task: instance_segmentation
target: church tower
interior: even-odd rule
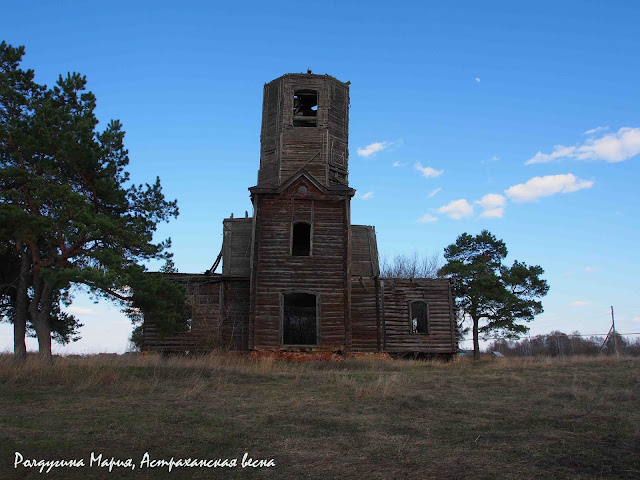
[[[327,75],[316,75],[309,72],[305,74],[287,74],[265,85],[262,115],[260,162],[257,186],[250,188],[254,211],[251,246],[250,289],[249,348],[264,349],[319,351],[349,351],[351,347],[351,244],[350,201],[356,191],[348,186],[348,129],[349,85]]]
[[[349,83],[344,83],[328,75],[315,75],[310,73],[304,74],[287,74],[265,85],[264,90],[261,137],[260,168],[258,174],[258,186],[269,186],[276,187],[280,185],[301,169],[306,169],[322,186],[339,185],[348,185],[348,129]]]

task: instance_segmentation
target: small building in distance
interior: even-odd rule
[[[453,355],[457,350],[453,299],[449,279],[416,279],[380,278],[375,228],[371,226],[351,224],[349,205],[356,191],[349,186],[348,161],[349,84],[328,75],[287,74],[265,85],[262,112],[260,160],[257,185],[249,188],[253,209],[252,217],[223,219],[223,249],[213,268],[204,274],[169,274],[172,279],[185,284],[192,317],[181,331],[162,336],[149,317],[143,325],[144,349],[165,352],[202,352],[214,349],[322,352],[386,352],[392,354],[424,354]],[[215,273],[221,260],[222,273]]]

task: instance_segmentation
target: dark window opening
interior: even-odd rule
[[[317,118],[318,96],[316,91],[308,90],[297,90],[294,92],[293,105],[293,125],[296,127],[317,127]]]
[[[293,256],[305,256],[309,257],[311,253],[311,225],[303,222],[298,222],[293,225],[292,240],[292,247],[291,252]]]
[[[429,333],[429,313],[428,304],[423,301],[415,301],[410,303],[410,324],[412,333],[422,333],[426,334]]]
[[[176,332],[191,332],[192,328],[193,320],[193,306],[186,302],[179,317],[176,321]]]
[[[314,294],[302,293],[284,294],[283,327],[283,345],[317,345],[317,340],[316,296]]]

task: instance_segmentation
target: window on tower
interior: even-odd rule
[[[292,230],[291,253],[294,256],[303,256],[307,257],[311,256],[311,224],[304,222],[297,222],[293,224]]]
[[[317,127],[317,121],[318,95],[316,91],[310,90],[294,90],[293,107],[293,123],[294,127]]]

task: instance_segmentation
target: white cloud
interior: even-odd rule
[[[415,164],[415,168],[422,173],[423,176],[429,178],[434,178],[439,176],[443,174],[444,170],[437,170],[431,167],[423,167],[420,162],[419,162]]]
[[[362,194],[356,194],[357,198],[359,198],[363,200],[365,200],[373,198],[374,194],[374,191],[370,191]]]
[[[577,307],[590,305],[593,302],[583,301],[575,301],[568,304],[570,306],[575,306]]]
[[[482,80],[478,77],[476,77],[475,80],[475,82],[479,82],[478,83]]]
[[[368,157],[389,147],[392,144],[389,142],[375,142],[370,144],[363,148],[357,148],[357,155],[364,157]]]
[[[434,216],[429,214],[425,214],[425,215],[417,220],[418,223],[427,223],[434,222],[438,220],[438,218]]]
[[[434,196],[442,190],[442,188],[438,187],[440,188],[436,188],[429,193],[428,197],[430,198]]]
[[[525,183],[512,186],[505,190],[506,195],[512,200],[516,202],[525,202],[534,201],[542,197],[549,196],[558,193],[568,193],[592,187],[595,182],[580,179],[571,174],[561,174],[559,175],[550,175],[542,177],[536,177],[532,178]]]
[[[453,219],[460,219],[468,216],[473,213],[473,207],[468,203],[466,199],[460,199],[451,202],[448,204],[439,208],[437,212],[446,214]]]
[[[545,163],[560,158],[567,158],[573,156],[575,151],[576,147],[568,147],[560,145],[556,145],[552,153],[548,154],[544,154],[540,151],[533,157],[526,162],[525,163],[526,165],[538,163]]]
[[[489,218],[502,218],[504,214],[504,207],[496,207],[498,208],[489,209],[485,210],[480,216],[480,217]]]
[[[504,196],[499,194],[488,194],[483,196],[481,200],[474,202],[484,208],[488,209],[505,206],[506,204],[506,200]]]
[[[506,200],[504,196],[499,194],[488,194],[483,196],[481,200],[474,202],[482,207],[485,211],[479,216],[486,218],[499,218],[503,217],[504,211],[504,207],[506,204]]]
[[[599,270],[599,268],[598,267],[594,267],[588,266],[589,267],[585,267],[584,270],[586,272],[595,272]]]
[[[583,133],[586,135],[592,135],[598,133],[602,131],[605,131],[609,129],[609,126],[598,126],[598,127],[588,130]]]
[[[597,138],[588,139],[584,144],[576,146],[565,146],[559,145],[555,146],[552,153],[545,154],[540,151],[524,164],[528,164],[544,163],[563,158],[571,158],[579,160],[603,160],[610,163],[614,163],[623,161],[633,157],[640,153],[640,128],[623,127],[616,132]]]
[[[403,167],[407,165],[407,163],[403,163],[399,161],[395,161],[392,165],[394,167]]]

